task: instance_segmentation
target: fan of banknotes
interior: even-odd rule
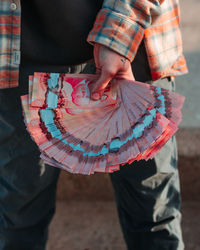
[[[41,73],[37,73],[29,77],[29,94],[21,97],[25,121],[28,130],[32,138],[36,142],[41,152],[41,157],[47,164],[64,169],[72,173],[85,174],[89,175],[98,172],[111,172],[119,170],[120,166],[135,161],[151,159],[174,134],[177,130],[181,119],[181,109],[184,101],[184,97],[178,94],[164,89],[140,82],[121,79],[115,79],[109,84],[100,100],[94,101],[90,99],[90,85],[94,83],[97,79],[95,75],[77,74]]]

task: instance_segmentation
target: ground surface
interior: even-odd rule
[[[115,203],[112,201],[103,202],[103,201],[94,202],[74,201],[66,202],[60,200],[57,204],[57,212],[50,229],[50,238],[47,250],[126,250],[120,227],[118,221],[117,213],[115,207]],[[200,250],[200,228],[199,224],[200,218],[200,202],[188,202],[183,202],[183,232],[186,250]]]
[[[187,128],[196,127],[200,128],[200,101],[199,97],[200,93],[200,44],[200,19],[199,15],[200,11],[200,0],[180,0],[181,10],[181,26],[183,39],[184,53],[186,57],[188,65],[189,70],[189,74],[179,77],[178,77],[176,81],[177,85],[177,92],[187,97],[186,98],[185,103],[183,109],[183,120],[181,124],[182,127]]]

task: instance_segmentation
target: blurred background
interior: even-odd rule
[[[104,174],[96,174],[93,176],[85,176],[71,175],[65,172],[62,172],[59,180],[57,196],[57,209],[56,214],[51,224],[49,237],[48,250],[126,250],[119,224],[113,194],[112,187],[108,175]],[[177,88],[176,91],[186,97],[185,103],[183,109],[183,119],[177,135],[179,159],[179,166],[181,182],[183,204],[182,209],[183,219],[182,217],[183,234],[186,250],[200,250],[200,151],[200,0],[181,0],[182,19],[181,26],[183,39],[184,51],[187,61],[189,70],[189,74],[177,78],[176,83]]]

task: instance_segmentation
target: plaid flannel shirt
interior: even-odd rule
[[[185,59],[182,53],[182,40],[179,25],[180,13],[178,0],[104,0],[102,8],[98,14],[92,30],[89,34],[87,39],[89,43],[97,42],[109,47],[127,58],[131,61],[134,60],[137,50],[143,38],[152,75],[152,79],[155,80],[169,76],[175,76],[187,73],[187,68]],[[16,87],[18,84],[20,55],[20,0],[0,0],[0,88]]]

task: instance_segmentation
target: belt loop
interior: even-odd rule
[[[168,77],[167,78],[169,82],[170,82],[174,81],[175,77],[174,76],[170,76]]]
[[[66,72],[69,73],[70,73],[70,66],[66,66]]]

